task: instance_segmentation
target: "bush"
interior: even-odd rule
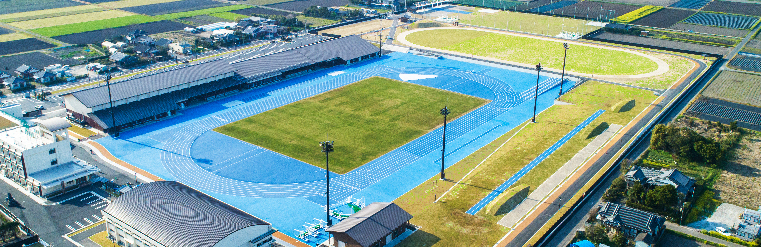
[[[737,237],[731,236],[727,236],[715,231],[713,231],[701,230],[701,233],[714,237],[745,246],[752,247],[756,247],[760,246],[755,242],[756,241],[752,242],[745,241]]]
[[[619,177],[614,180],[613,181],[611,186],[606,192],[603,198],[607,201],[614,201],[619,199],[624,196],[626,191],[627,185],[626,181],[621,177]]]
[[[651,190],[647,192],[645,200],[646,206],[664,211],[668,210],[670,208],[676,204],[679,198],[678,197],[676,189],[673,185],[666,185],[662,186],[658,186]]]
[[[605,243],[609,242],[609,241],[606,228],[602,225],[598,223],[590,226],[585,229],[585,234],[586,238],[592,242],[597,243]]]

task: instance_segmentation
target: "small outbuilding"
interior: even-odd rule
[[[413,216],[392,202],[387,202],[383,203],[377,202],[369,205],[335,225],[325,230],[334,236],[331,242],[332,246],[339,247],[374,247],[385,246],[404,233],[406,229],[412,227],[408,222]]]

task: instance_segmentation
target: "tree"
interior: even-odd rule
[[[611,240],[614,246],[622,247],[626,247],[628,244],[628,240],[622,232],[618,231],[613,237]]]
[[[667,148],[667,144],[665,141],[667,135],[668,129],[668,127],[662,124],[657,124],[654,128],[652,132],[651,141],[651,146],[653,149],[660,150],[666,150]]]
[[[731,122],[730,123],[730,130],[732,131],[736,131],[738,130],[737,121],[733,121]]]
[[[718,162],[723,158],[723,153],[719,144],[709,139],[709,140],[695,142],[694,147],[695,151],[704,159],[706,163],[710,164],[715,167]]]
[[[642,199],[645,193],[645,191],[644,186],[643,186],[639,183],[634,183],[628,191],[628,200],[632,202],[641,204],[642,202],[641,198]]]
[[[664,211],[675,204],[676,204],[679,198],[678,197],[676,189],[673,185],[665,185],[663,186],[658,186],[651,190],[647,192],[646,201],[646,205],[652,208],[659,209]]]
[[[18,231],[18,228],[20,224],[19,222],[7,222],[0,225],[0,237],[1,235],[3,239],[8,239],[11,237],[15,237]]]
[[[585,234],[588,240],[595,243],[604,243],[609,242],[609,240],[607,234],[607,229],[602,225],[598,223],[590,226],[585,229]]]
[[[604,199],[608,201],[613,201],[623,197],[626,190],[627,185],[625,180],[621,177],[617,177],[619,178],[614,179],[611,186],[607,191],[604,196]]]

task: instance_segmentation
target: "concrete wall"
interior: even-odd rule
[[[52,167],[51,162],[53,160],[57,160],[58,165],[72,161],[73,159],[69,140],[65,138],[65,140],[52,143],[52,144],[45,145],[33,148],[23,151],[24,163],[28,174],[29,174]],[[55,149],[55,153],[50,154],[51,149]]]
[[[145,247],[164,247],[163,245],[153,240],[144,234],[134,229],[130,226],[120,221],[114,217],[104,212],[102,212],[105,222],[107,229],[108,235],[113,237],[115,243],[119,243],[119,241],[130,244],[130,246]]]
[[[85,115],[88,113],[92,113],[92,109],[88,108],[72,95],[68,94],[63,96],[65,107],[70,110],[81,114]]]
[[[269,225],[259,225],[255,226],[251,226],[237,231],[229,235],[218,242],[213,247],[257,247],[256,243],[260,243],[269,239],[265,238],[255,243],[248,242],[270,231],[272,227]],[[272,246],[268,243],[263,245],[260,245],[260,247],[267,247]]]

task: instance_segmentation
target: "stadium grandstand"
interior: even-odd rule
[[[306,44],[295,42],[298,46],[267,47],[267,49],[240,53],[208,60],[185,66],[176,66],[170,69],[137,77],[111,82],[110,88],[111,100],[109,100],[109,90],[106,84],[69,93],[63,96],[69,119],[77,122],[84,123],[106,132],[122,130],[171,116],[179,110],[191,105],[201,104],[235,92],[267,85],[317,70],[340,65],[346,65],[379,56],[380,49],[357,36],[348,36],[335,39],[314,39],[316,43]]]

